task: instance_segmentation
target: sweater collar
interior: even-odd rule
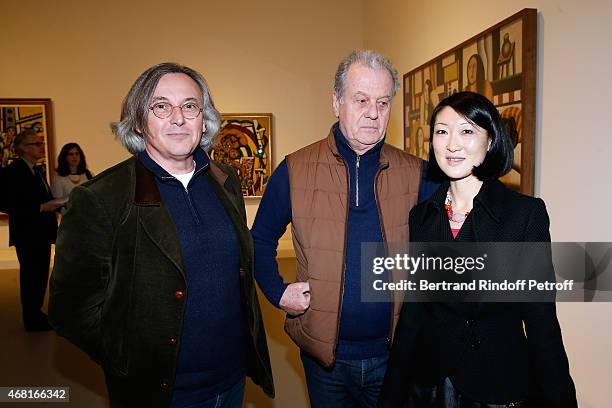
[[[166,180],[170,178],[175,179],[168,171],[163,168],[149,156],[145,149],[137,154],[137,157],[140,162],[160,180]],[[210,159],[205,151],[201,148],[197,147],[193,155],[193,159],[195,162],[195,167],[194,176],[207,169],[210,165]]]
[[[355,161],[358,155],[349,144],[345,136],[340,129],[339,122],[337,122],[333,125],[332,130],[334,141],[335,151],[346,160]],[[360,160],[366,160],[373,159],[377,161],[379,160],[381,150],[386,138],[383,137],[375,146],[362,155],[360,155]]]

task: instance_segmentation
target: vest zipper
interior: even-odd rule
[[[337,326],[336,333],[335,344],[333,352],[333,362],[336,358],[336,353],[339,340],[339,333],[342,309],[343,301],[344,289],[345,273],[346,265],[345,260],[347,243],[348,229],[348,221],[350,205],[347,205],[346,208],[345,229],[342,268],[342,274],[340,284],[340,298],[338,312]],[[342,157],[341,160],[345,166],[347,182],[347,198],[348,196],[347,204],[350,203],[350,174],[347,163]]]
[[[359,207],[359,173],[360,161],[360,157],[361,156],[357,155],[356,166],[356,207]]]
[[[388,256],[388,245],[384,225],[382,214],[378,199],[377,188],[377,181],[383,166],[379,166],[375,176],[374,183],[374,192],[376,205],[378,210],[382,236],[383,240],[383,244],[385,248],[385,256]],[[390,323],[389,334],[387,338],[387,342],[389,347],[391,346],[391,342],[393,335],[393,331],[394,309],[395,301],[391,293],[391,303],[390,310],[391,316]],[[389,274],[388,278],[392,277]],[[391,274],[391,272],[388,273]]]

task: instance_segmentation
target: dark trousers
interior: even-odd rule
[[[169,401],[169,394],[165,399],[166,403],[164,404],[160,401],[154,402],[155,397],[153,390],[159,390],[160,385],[154,382],[150,379],[118,377],[105,371],[105,375],[110,408],[152,407],[157,406],[167,405]]]
[[[50,262],[51,244],[47,242],[39,242],[33,240],[30,242],[19,243],[16,247],[16,251],[20,266],[20,290],[23,320],[25,325],[36,324],[40,323],[43,316],[42,308],[48,283]]]
[[[410,401],[407,407],[422,408],[515,408],[529,408],[528,402],[523,401],[517,401],[506,404],[494,404],[475,401],[464,395],[455,388],[448,376],[438,385],[431,387],[416,385],[413,388]]]
[[[110,408],[134,408],[145,407],[149,408],[154,407],[168,406],[173,407],[177,405],[171,403],[171,390],[160,391],[160,384],[150,378],[131,378],[119,377],[109,373],[105,372],[106,381]],[[229,389],[220,393],[203,402],[181,408],[240,408],[243,402],[245,385],[245,378],[243,377]],[[159,397],[163,396],[164,400]]]

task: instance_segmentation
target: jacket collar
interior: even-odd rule
[[[32,163],[23,157],[19,157],[19,161],[26,165],[32,174],[35,174],[35,168],[37,164],[36,163]]]
[[[501,214],[503,210],[504,203],[503,198],[507,189],[500,180],[494,179],[496,180],[488,180],[484,182],[479,192],[474,199],[474,207],[483,208],[495,222],[500,223],[501,221]]]
[[[134,203],[139,206],[161,206],[161,195],[157,186],[154,175],[139,158],[135,158],[135,188]]]
[[[474,211],[480,211],[481,209],[485,212],[497,223],[502,222],[500,217],[503,207],[503,196],[506,189],[502,183],[497,180],[485,180],[480,190],[474,199]],[[426,206],[437,211],[444,211],[444,204],[449,186],[449,181],[445,181],[431,197],[424,202]]]
[[[210,161],[209,163],[208,170],[209,168],[211,174],[221,186],[224,186],[226,181],[229,177],[228,174],[223,171],[214,161]]]

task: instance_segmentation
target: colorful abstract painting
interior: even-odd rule
[[[47,158],[50,150],[49,146],[51,117],[50,119],[50,108],[51,104],[49,99],[0,99],[0,162],[2,167],[6,167],[13,160],[18,157],[13,148],[13,140],[17,134],[26,129],[34,129],[41,140],[46,143]],[[41,163],[47,164],[48,160],[44,158]]]
[[[501,179],[508,187],[527,194],[533,194],[535,137],[535,88],[537,13],[536,9],[525,9],[404,75],[404,150],[423,159],[429,159],[431,113],[438,102],[447,96],[460,91],[470,91],[482,94],[494,103],[504,120],[507,131],[515,146],[514,161],[511,171]]]
[[[261,197],[264,191],[272,171],[272,114],[222,114],[222,124],[214,146],[210,153],[212,159],[232,166],[237,172],[240,178],[243,196],[248,197]]]

